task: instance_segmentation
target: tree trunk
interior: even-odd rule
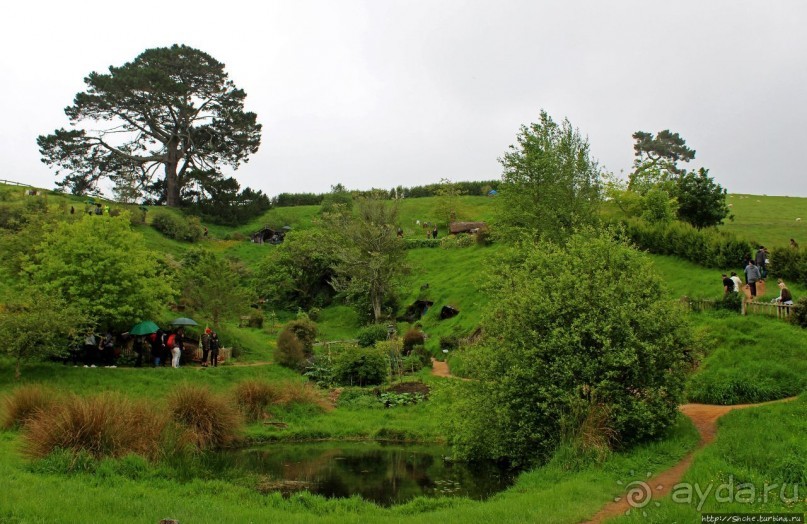
[[[173,139],[166,144],[167,150],[167,158],[165,164],[166,201],[167,206],[172,207],[177,207],[180,203],[180,190],[177,173],[177,167],[179,162],[178,143],[176,139]]]
[[[19,381],[21,377],[21,360],[19,357],[16,359],[15,376],[15,380]]]
[[[381,316],[381,296],[377,293],[373,293],[371,299],[373,309],[374,319],[376,323],[380,320]]]

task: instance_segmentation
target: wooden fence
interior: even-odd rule
[[[793,305],[787,305],[767,302],[745,301],[743,303],[743,314],[761,314],[770,316],[774,316],[778,318],[785,319],[789,318]]]
[[[775,303],[743,300],[741,312],[744,315],[765,315],[785,319],[789,318],[793,305],[786,305]],[[698,299],[692,299],[688,297],[682,297],[679,302],[685,310],[695,312],[717,309],[718,300]]]
[[[12,185],[26,187],[34,187],[30,185],[18,182],[9,180],[0,179],[0,183],[8,185]]]

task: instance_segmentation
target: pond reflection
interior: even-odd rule
[[[265,491],[277,490],[287,493],[303,489],[327,497],[341,498],[356,495],[384,506],[403,503],[417,496],[462,496],[474,499],[483,499],[510,486],[514,481],[516,473],[489,463],[473,464],[452,462],[444,459],[449,450],[439,446],[406,446],[372,442],[350,443],[323,442],[319,443],[276,444],[229,453],[228,467],[266,476]]]

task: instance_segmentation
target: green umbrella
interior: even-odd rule
[[[180,317],[175,319],[170,322],[171,325],[186,326],[198,326],[198,323],[193,320],[189,318],[184,317]]]
[[[148,320],[139,323],[132,327],[129,332],[130,335],[145,335],[154,333],[159,330],[159,326],[152,321]]]

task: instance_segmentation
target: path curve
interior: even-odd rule
[[[797,396],[784,399],[754,404],[743,404],[726,406],[718,405],[694,404],[686,404],[679,406],[679,410],[685,415],[690,418],[700,435],[700,441],[694,450],[689,453],[674,466],[644,482],[653,490],[652,498],[656,500],[669,494],[674,486],[680,482],[693,461],[695,453],[713,441],[717,433],[717,420],[730,411],[795,400]],[[586,524],[598,524],[610,518],[625,514],[631,508],[627,497],[623,497],[603,507],[591,520],[585,521]]]

